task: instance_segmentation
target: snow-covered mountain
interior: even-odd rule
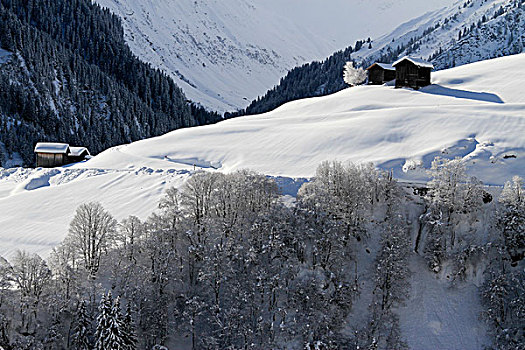
[[[366,66],[374,61],[390,62],[400,56],[407,55],[424,58],[432,61],[437,69],[442,69],[502,56],[520,53],[524,51],[525,34],[525,0],[463,0],[443,9],[431,12],[403,24],[390,33],[382,36],[372,41],[371,46],[365,45],[357,52],[352,55],[353,59],[359,62],[363,61]]]
[[[18,249],[46,254],[63,239],[76,207],[84,202],[99,201],[119,219],[129,215],[146,216],[155,208],[164,191],[171,186],[180,186],[195,168],[226,172],[247,168],[269,175],[294,178],[313,176],[320,162],[333,159],[358,162],[372,162],[384,169],[393,169],[396,177],[408,181],[426,181],[426,170],[435,156],[460,157],[467,163],[470,173],[488,184],[501,185],[515,175],[525,175],[525,98],[521,86],[525,78],[525,53],[445,70],[432,75],[434,84],[418,91],[381,86],[365,86],[347,89],[333,95],[291,102],[274,111],[260,115],[235,118],[214,125],[177,130],[162,136],[112,148],[84,163],[53,169],[32,169],[14,168],[0,171],[0,256],[8,256]]]
[[[172,75],[189,98],[215,110],[223,111],[241,108],[276,84],[287,71],[297,65],[326,57],[335,51],[351,45],[358,39],[377,36],[390,30],[401,23],[426,12],[449,5],[455,0],[371,0],[331,0],[327,1],[307,0],[179,0],[138,1],[95,0],[101,5],[108,8],[122,18],[127,42],[137,56]]]

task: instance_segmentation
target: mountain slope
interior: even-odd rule
[[[433,12],[403,24],[391,33],[383,36],[373,41],[371,50],[365,46],[353,55],[353,59],[367,66],[377,60],[390,62],[404,55],[410,55],[427,59],[433,62],[437,70],[443,69],[487,59],[523,52],[525,39],[525,0],[465,0],[457,3],[445,9]]]
[[[8,169],[0,172],[0,212],[5,213],[0,218],[0,255],[9,256],[17,248],[45,254],[64,237],[76,206],[87,201],[99,201],[119,219],[131,215],[145,217],[155,208],[162,193],[170,186],[180,186],[194,168],[228,172],[247,167],[265,174],[292,177],[311,177],[320,162],[335,159],[343,161],[372,162],[384,169],[393,169],[396,177],[408,181],[426,181],[426,170],[435,156],[460,157],[465,161],[471,174],[492,185],[501,185],[515,174],[525,174],[525,98],[520,89],[525,73],[521,68],[525,63],[525,53],[464,66],[436,73],[434,78],[439,84],[417,91],[380,86],[370,86],[350,88],[333,95],[293,102],[267,114],[232,119],[214,125],[178,130],[162,136],[112,148],[84,163],[58,169]],[[294,186],[293,181],[281,179],[283,184]]]
[[[137,56],[170,74],[184,90],[187,96],[213,110],[230,111],[245,107],[248,103],[277,83],[279,78],[296,65],[322,58],[360,38],[380,35],[401,23],[425,12],[448,5],[455,0],[404,0],[400,1],[378,0],[371,5],[366,0],[352,1],[334,0],[322,2],[311,0],[250,0],[222,0],[196,1],[192,0],[143,2],[137,1],[97,0],[99,4],[108,8],[122,18],[127,42]]]
[[[370,42],[358,41],[355,46],[335,53],[323,62],[314,62],[292,70],[281,81],[279,85],[270,90],[262,97],[252,102],[246,109],[246,114],[255,114],[269,111],[286,102],[300,98],[325,95],[341,90],[345,87],[342,78],[342,70],[346,61],[353,60],[365,68],[376,61],[390,63],[406,54],[431,60],[438,70],[487,59],[523,52],[523,42],[525,41],[524,10],[524,0],[461,0],[446,8],[431,12],[402,24],[392,32]]]

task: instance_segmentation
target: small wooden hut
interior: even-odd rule
[[[71,147],[67,144],[63,143],[55,143],[41,142],[36,144],[34,151],[36,155],[36,167],[56,167],[81,161],[89,157],[90,155],[86,147]]]
[[[407,87],[417,89],[431,84],[431,71],[433,70],[434,66],[430,63],[421,59],[413,58],[406,56],[395,62],[391,65],[396,68],[396,88]]]
[[[368,85],[381,85],[393,80],[396,78],[396,70],[393,66],[389,64],[376,62],[365,70],[369,71],[368,72]]]

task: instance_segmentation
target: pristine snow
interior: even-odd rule
[[[189,98],[215,110],[224,111],[242,108],[276,84],[287,71],[297,65],[324,58],[339,50],[354,44],[356,40],[379,36],[400,24],[424,13],[452,4],[456,0],[377,0],[373,2],[362,0],[332,0],[328,1],[308,0],[176,0],[141,1],[95,0],[101,5],[108,8],[122,18],[126,40],[134,53],[143,60],[165,71],[173,77]]]
[[[466,0],[460,0],[444,8],[429,12],[417,18],[412,19],[402,24],[394,30],[377,38],[373,37],[371,50],[365,44],[360,51],[352,54],[352,58],[358,62],[364,60],[373,61],[379,58],[381,54],[395,49],[399,46],[414,42],[410,47],[410,56],[427,59],[440,49],[447,54],[441,56],[433,62],[436,67],[441,68],[475,62],[490,58],[508,55],[508,48],[503,47],[515,40],[522,42],[525,38],[524,21],[513,15],[514,27],[517,32],[516,36],[521,35],[521,40],[517,37],[513,39],[510,33],[506,15],[492,19],[497,10],[502,6],[506,11],[513,4],[514,0],[472,0],[469,6],[464,6]],[[466,42],[458,39],[459,32],[478,24],[483,17],[489,20],[483,26],[491,27],[491,31],[481,33],[476,36],[475,42]],[[462,52],[451,52],[451,48],[460,46]],[[438,28],[434,27],[439,24]]]
[[[129,167],[146,166],[153,168],[186,167],[195,165],[205,168],[219,168],[226,172],[245,167],[267,174],[296,177],[308,177],[313,175],[317,165],[327,159],[349,160],[354,162],[371,161],[386,169],[393,168],[397,177],[409,180],[425,180],[425,172],[403,171],[417,165],[428,168],[433,158],[438,155],[451,157],[460,156],[467,161],[471,172],[486,183],[500,185],[514,174],[525,174],[525,114],[525,97],[521,88],[525,73],[521,68],[525,62],[525,54],[521,54],[433,73],[434,84],[419,91],[382,86],[365,86],[350,88],[329,96],[291,102],[269,113],[228,120],[214,125],[180,130],[158,137],[110,149],[78,167],[125,169]],[[507,158],[514,154],[518,158]]]

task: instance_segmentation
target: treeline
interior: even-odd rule
[[[14,152],[19,152],[27,166],[33,164],[32,148],[37,141],[58,141],[87,146],[94,154],[112,146],[162,134],[178,128],[218,122],[222,116],[189,104],[181,90],[167,75],[136,58],[125,43],[122,26],[118,17],[88,0],[29,1],[15,0],[0,0],[0,48],[11,53],[0,66],[0,139],[8,153],[3,155],[4,160]]]
[[[260,348],[329,349],[408,349],[401,332],[397,310],[408,301],[411,275],[419,272],[409,270],[411,256],[416,249],[428,262],[428,268],[443,278],[446,273],[451,284],[458,284],[482,271],[485,280],[480,297],[484,307],[482,316],[490,326],[494,349],[518,349],[525,339],[523,328],[525,277],[523,271],[525,219],[525,197],[522,180],[517,177],[506,185],[498,201],[491,201],[477,180],[466,178],[461,161],[436,159],[432,169],[433,178],[428,194],[422,199],[401,188],[389,173],[381,172],[368,165],[325,163],[318,168],[315,179],[301,187],[295,204],[281,201],[275,181],[247,170],[229,174],[197,172],[180,189],[170,188],[156,210],[144,222],[132,216],[118,222],[98,203],[83,204],[77,209],[64,242],[51,253],[47,262],[35,255],[19,252],[11,263],[0,261],[0,346],[6,349],[158,349],[162,346],[197,349]],[[412,241],[410,215],[405,209],[412,206],[414,200],[423,200],[420,235]],[[364,316],[362,309],[362,304],[369,305]]]

